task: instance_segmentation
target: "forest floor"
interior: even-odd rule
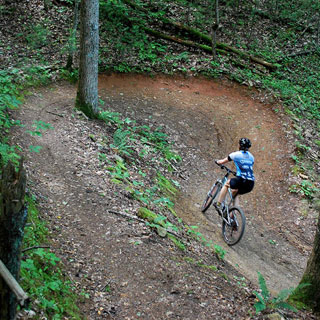
[[[177,213],[188,225],[199,226],[199,231],[209,240],[227,250],[224,259],[220,261],[212,250],[195,241],[189,243],[186,251],[181,251],[166,238],[161,238],[144,224],[109,212],[109,210],[136,215],[138,205],[110,181],[109,175],[99,167],[97,138],[108,134],[103,123],[89,120],[74,109],[76,86],[65,83],[35,89],[15,115],[27,127],[16,130],[13,138],[20,146],[39,145],[43,148],[39,154],[25,154],[30,192],[37,195],[42,215],[48,222],[52,238],[52,249],[62,258],[68,276],[79,290],[89,294],[91,298],[79,305],[86,319],[262,319],[265,315],[254,315],[254,297],[251,292],[258,289],[257,271],[265,277],[268,287],[273,293],[297,285],[302,275],[312,247],[316,213],[309,210],[308,204],[289,192],[292,148],[290,133],[290,121],[282,115],[281,108],[264,104],[255,99],[259,93],[233,84],[194,78],[162,77],[151,78],[137,75],[101,75],[99,81],[99,93],[106,107],[147,125],[162,126],[174,142],[174,148],[183,158],[177,177],[181,186],[175,208]],[[248,219],[244,238],[234,247],[227,247],[222,239],[220,222],[212,207],[208,211],[209,218],[201,213],[200,206],[212,181],[222,174],[213,161],[237,149],[237,141],[244,135],[252,140],[252,152],[255,156],[256,185],[253,192],[239,199]],[[35,120],[45,121],[55,127],[38,138],[22,134]],[[284,316],[302,319],[313,319],[312,315],[305,312],[289,313]],[[217,267],[217,271],[211,270],[213,265]]]

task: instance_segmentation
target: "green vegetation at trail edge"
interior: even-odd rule
[[[44,248],[49,245],[49,233],[45,222],[41,217],[36,205],[35,198],[31,196],[26,196],[26,202],[28,206],[28,220],[25,229],[25,233],[23,245],[23,253],[21,263],[21,285],[28,294],[32,301],[37,301],[37,304],[33,306],[39,313],[48,318],[58,320],[66,317],[74,319],[82,319],[81,315],[77,305],[79,301],[79,297],[74,291],[72,282],[63,274],[61,260],[48,248]],[[89,297],[84,292],[82,298]]]
[[[273,8],[273,2],[260,2],[265,4],[264,8],[252,7],[250,3],[245,3],[240,9],[239,0],[229,0],[221,3],[221,18],[224,28],[220,31],[223,38],[231,40],[234,46],[277,65],[277,70],[269,71],[232,56],[220,56],[216,62],[210,56],[199,51],[176,46],[174,51],[170,50],[170,43],[147,35],[142,26],[166,16],[186,22],[195,28],[209,31],[212,17],[207,14],[213,11],[208,9],[207,3],[199,1],[191,3],[182,1],[154,1],[152,5],[162,9],[147,14],[133,10],[121,1],[100,1],[101,23],[100,71],[133,72],[145,73],[184,74],[204,75],[213,78],[225,77],[261,90],[271,97],[274,102],[281,102],[284,106],[284,111],[291,116],[295,124],[294,128],[297,139],[296,152],[292,157],[295,164],[293,174],[297,176],[302,175],[306,177],[290,188],[291,192],[298,193],[310,200],[319,197],[318,178],[308,157],[314,147],[318,151],[320,144],[319,136],[306,142],[307,127],[311,120],[318,135],[320,127],[320,85],[319,76],[320,72],[319,43],[311,34],[309,23],[316,12],[320,13],[319,3],[310,0],[300,1],[277,1],[277,6]],[[143,180],[131,180],[126,159],[131,157],[138,150],[140,159],[146,159],[153,151],[147,145],[155,141],[160,140],[161,161],[171,168],[167,161],[179,161],[179,156],[169,149],[166,139],[161,138],[161,130],[155,138],[148,128],[128,128],[117,123],[113,143],[109,145],[120,156],[115,163],[108,163],[110,173],[115,183],[122,184],[134,198],[151,208],[157,207],[160,213],[169,212],[174,216],[174,201],[170,196],[176,186],[175,182],[165,177],[171,184],[161,180],[161,173],[153,179],[158,189],[148,187]],[[0,161],[2,165],[9,161],[18,164],[20,148],[10,145],[7,136],[11,127],[20,123],[10,118],[10,111],[17,108],[23,100],[27,87],[49,83],[53,77],[47,61],[41,56],[41,62],[31,60],[24,63],[32,66],[24,69],[10,68],[0,71]],[[25,38],[28,45],[35,50],[51,44],[48,40],[52,33],[49,28],[39,23],[28,27],[29,32]],[[36,261],[23,261],[23,268],[39,272],[45,258],[54,271],[59,261],[46,250],[39,249],[26,254]],[[260,20],[270,25],[262,38],[244,37],[244,31],[251,30]],[[75,82],[78,76],[77,70],[67,71],[62,68],[58,70],[62,78]],[[59,279],[53,278],[50,290],[65,293],[65,289],[60,286]],[[119,13],[132,17],[135,24],[129,26]],[[202,235],[196,232],[196,227],[191,227],[188,232],[201,239]],[[51,313],[55,308],[54,302],[48,298],[47,306]],[[174,17],[170,16],[173,7],[178,8],[180,14]],[[107,161],[104,154],[100,152],[99,157],[102,163]],[[236,19],[230,19],[230,11],[236,11]],[[138,3],[147,9],[151,2]],[[144,136],[149,143],[136,142]],[[31,146],[31,151],[39,152],[38,146]],[[37,240],[30,240],[29,246],[37,245]],[[136,149],[131,147],[132,142],[140,147]],[[108,113],[104,119],[108,118],[116,119]],[[43,244],[43,240],[39,235],[38,243]],[[62,66],[66,61],[58,61]],[[146,173],[141,171],[142,178]],[[42,54],[36,54],[38,59]],[[275,113],[280,111],[275,107]]]
[[[176,53],[169,50],[169,43],[159,39],[148,37],[142,26],[150,24],[157,26],[156,22],[170,15],[170,8],[175,6],[179,8],[180,14],[174,17],[178,22],[187,23],[192,27],[204,30],[210,35],[208,21],[212,21],[211,11],[200,1],[191,4],[181,1],[172,2],[158,1],[152,3],[146,2],[139,2],[140,7],[150,12],[135,10],[122,1],[112,2],[101,1],[101,42],[106,41],[109,45],[101,49],[101,71],[109,69],[121,72],[162,72],[166,73],[183,72],[190,72],[216,77],[224,75],[241,83],[248,82],[257,87],[271,92],[275,97],[279,97],[290,112],[301,118],[306,117],[317,120],[320,126],[319,99],[318,93],[320,88],[318,77],[320,70],[319,56],[320,50],[313,40],[308,42],[300,51],[311,50],[310,54],[292,56],[288,55],[288,48],[293,49],[300,45],[298,37],[301,32],[300,19],[305,16],[313,16],[314,11],[320,11],[320,6],[310,2],[310,6],[305,5],[301,6],[299,1],[281,1],[276,18],[272,16],[268,7],[262,8],[258,11],[250,3],[242,5],[241,12],[236,13],[241,16],[236,27],[240,35],[232,34],[228,20],[237,1],[228,1],[220,6],[221,24],[228,26],[221,31],[223,37],[228,39],[250,54],[255,55],[278,66],[277,70],[269,73],[250,65],[245,68],[238,68],[234,66],[228,57],[221,56],[218,61],[213,61],[209,56],[199,52],[192,52],[178,47]],[[247,14],[251,19],[252,27],[255,28],[254,22],[264,13],[265,24],[270,23],[270,27],[264,38],[248,41],[243,35],[249,23],[245,21]],[[123,17],[130,15],[134,24],[130,26]],[[193,12],[186,21],[185,16],[191,5]],[[193,59],[199,60],[198,67],[192,67]],[[275,22],[281,27],[276,29]],[[281,47],[284,40],[287,44]],[[117,54],[122,59],[116,59]]]
[[[320,86],[319,76],[320,72],[320,46],[315,25],[310,24],[316,12],[320,13],[320,4],[310,0],[302,1],[278,1],[276,8],[264,3],[256,4],[244,3],[234,0],[223,2],[219,5],[221,26],[218,33],[219,41],[229,44],[250,56],[255,56],[276,66],[276,70],[270,70],[249,61],[245,58],[231,53],[227,55],[219,55],[215,62],[209,54],[196,49],[174,44],[146,33],[146,26],[188,40],[192,35],[167,25],[165,21],[172,20],[195,30],[201,30],[203,34],[210,35],[213,7],[202,1],[190,3],[186,1],[170,1],[138,2],[123,0],[114,2],[101,1],[100,6],[101,27],[100,32],[101,44],[99,68],[101,72],[110,71],[126,73],[168,74],[203,75],[210,78],[226,78],[259,90],[266,98],[268,103],[274,104],[273,108],[276,113],[281,109],[293,119],[296,149],[293,157],[296,169],[292,172],[297,181],[288,191],[300,194],[310,200],[320,197],[319,175],[315,169],[318,160],[316,154],[319,149],[320,115],[320,100],[319,96]],[[300,174],[308,178],[301,179]]]

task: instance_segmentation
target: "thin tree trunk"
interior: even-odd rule
[[[90,118],[96,117],[98,113],[98,73],[99,39],[99,0],[82,0],[81,5],[80,41],[80,58],[79,79],[76,103],[76,107],[85,113]]]
[[[219,1],[217,0],[215,0],[215,21],[212,26],[212,49],[213,59],[216,60],[217,56],[217,50],[216,52],[217,44],[217,31],[219,27]]]
[[[320,16],[318,16],[317,27],[317,42],[316,44],[318,48],[320,45]]]
[[[77,30],[79,22],[79,6],[80,0],[75,0],[74,14],[73,21],[73,25],[69,41],[69,50],[66,67],[67,70],[72,71],[73,69],[72,65],[73,67],[74,54],[76,50],[76,38]]]
[[[21,162],[18,172],[15,167],[9,162],[7,166],[3,168],[0,174],[0,258],[6,267],[17,281],[19,277],[21,247],[27,215],[27,212],[24,206],[24,201],[26,181],[26,175]],[[0,319],[10,320],[15,318],[16,313],[17,301],[15,296],[4,281],[2,277],[0,277]]]
[[[307,286],[296,290],[291,297],[294,301],[302,302],[312,309],[316,312],[320,312],[320,250],[320,219],[318,219],[318,225],[314,241],[313,249],[308,261],[306,269],[301,281],[300,284],[311,284]]]

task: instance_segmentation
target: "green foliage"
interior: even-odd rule
[[[79,77],[79,71],[78,69],[72,70],[62,69],[61,68],[60,73],[61,78],[66,80],[73,84],[74,84],[78,81]]]
[[[223,260],[226,252],[222,247],[218,245],[214,245],[214,249],[216,254],[219,259]]]
[[[78,308],[75,305],[76,298],[72,291],[70,281],[65,281],[62,273],[57,264],[60,260],[55,254],[40,248],[29,254],[28,258],[21,261],[21,267],[22,285],[28,293],[32,300],[38,300],[38,308],[39,308],[52,319],[62,319],[67,315],[71,316],[75,319],[80,319]]]
[[[18,124],[10,119],[9,115],[8,110],[12,110],[17,108],[21,102],[22,98],[20,97],[18,84],[14,83],[13,79],[18,78],[18,69],[13,69],[9,71],[0,70],[0,167],[7,164],[8,160],[14,163],[13,164],[17,165],[20,158],[16,151],[18,151],[16,147],[8,145],[6,138],[4,136],[13,125]]]
[[[114,149],[115,149],[115,151],[121,155],[125,155],[129,157],[131,156],[133,152],[134,146],[129,145],[130,141],[131,140],[135,140],[131,130],[124,130],[120,128],[115,131],[113,138],[115,142],[109,146]]]
[[[29,33],[25,38],[27,42],[32,49],[38,49],[44,46],[48,45],[48,38],[51,34],[51,32],[48,28],[48,27],[43,24],[37,24],[30,27]],[[20,35],[23,36],[23,34]]]
[[[123,181],[127,181],[130,175],[128,171],[125,163],[123,159],[119,157],[118,157],[116,161],[116,162],[115,166],[108,167],[108,170],[111,176],[115,179],[114,182]]]
[[[32,85],[47,83],[49,77],[48,70],[40,66],[30,67],[23,70],[19,70],[14,68],[6,70],[0,70],[0,167],[10,161],[17,166],[20,157],[18,154],[19,148],[8,144],[5,136],[9,131],[10,128],[15,125],[20,125],[20,123],[11,119],[7,111],[17,109],[23,100],[22,89],[27,86]],[[35,123],[35,128],[34,135],[38,135],[39,130],[45,130],[53,128],[48,124],[40,121]],[[31,147],[32,151],[39,151],[39,147]]]
[[[258,300],[254,305],[257,314],[264,310],[269,309],[269,310],[274,309],[287,309],[295,312],[298,310],[287,301],[289,297],[297,288],[306,286],[306,284],[300,285],[295,289],[293,288],[281,290],[276,297],[272,297],[267,287],[266,282],[264,278],[260,272],[258,272],[258,277],[260,288],[261,293],[255,291],[253,292]]]
[[[313,199],[317,194],[320,190],[316,186],[316,184],[308,180],[302,180],[299,184],[295,184],[290,186],[289,191],[295,193],[299,193],[309,199]]]
[[[9,146],[8,144],[0,142],[0,164],[4,166],[10,161],[17,167],[19,163],[20,157],[16,152],[16,149],[18,149],[14,146]]]
[[[178,239],[174,236],[170,234],[169,233],[168,238],[172,240],[175,245],[182,251],[185,251],[186,249],[186,248],[183,242]]]
[[[42,131],[46,131],[50,129],[52,130],[54,129],[51,124],[43,122],[44,121],[37,121],[35,120],[32,126],[35,130],[26,130],[26,133],[30,134],[32,136],[42,136]]]
[[[31,298],[32,301],[37,301],[37,305],[33,307],[40,309],[42,314],[48,318],[53,319],[63,319],[66,317],[74,319],[81,319],[79,310],[76,306],[76,302],[78,298],[74,292],[70,281],[66,280],[60,268],[60,259],[52,252],[47,249],[40,248],[26,251],[21,262],[21,285]],[[26,196],[26,201],[28,205],[28,221],[26,226],[23,247],[30,248],[38,246],[43,246],[48,243],[48,230],[37,209],[34,197]]]

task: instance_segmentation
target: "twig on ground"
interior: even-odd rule
[[[24,252],[35,249],[42,248],[51,248],[48,246],[32,246],[34,247],[29,247],[22,250],[22,252]]]
[[[145,223],[146,221],[142,219],[132,215],[124,213],[119,212],[112,210],[108,210],[108,212],[115,214],[117,214],[125,217],[129,219],[133,219],[138,221],[141,222]]]
[[[64,117],[64,115],[63,114],[59,114],[54,112],[48,111],[46,111],[47,113],[55,115],[60,117]]]
[[[169,163],[178,175],[180,177],[184,180],[188,180],[182,175],[181,170],[178,170],[168,159],[164,159],[167,160],[165,161]]]

